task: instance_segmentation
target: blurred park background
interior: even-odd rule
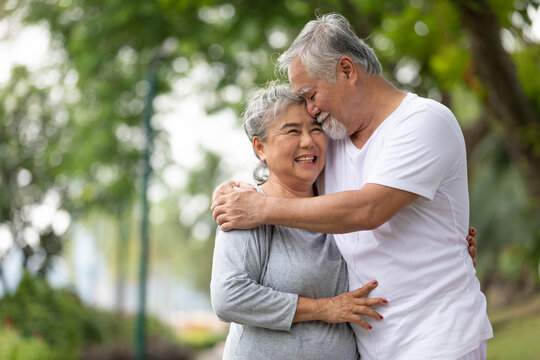
[[[402,89],[440,101],[452,109],[461,123],[468,149],[471,223],[478,231],[477,273],[488,301],[495,338],[488,343],[488,359],[540,359],[540,4],[538,0],[230,0],[1,0],[0,13],[0,359],[132,359],[146,351],[146,359],[216,359],[228,328],[214,317],[208,297],[215,227],[209,211],[211,192],[218,183],[230,179],[249,181],[254,162],[249,142],[241,130],[239,116],[252,90],[275,77],[274,62],[314,14],[338,11],[347,17],[359,36],[374,48],[383,65],[384,75]],[[140,303],[145,305],[147,321],[141,321]]]

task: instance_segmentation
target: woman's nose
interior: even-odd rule
[[[301,136],[301,138],[300,147],[307,148],[312,148],[314,145],[314,140],[310,132],[303,132]]]

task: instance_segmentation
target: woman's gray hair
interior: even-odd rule
[[[254,137],[258,137],[261,141],[266,141],[267,137],[267,129],[277,118],[284,114],[285,110],[291,105],[298,104],[303,106],[303,99],[294,93],[290,85],[282,84],[271,82],[265,87],[258,90],[248,103],[243,115],[243,127],[250,141],[253,142]],[[266,163],[260,160],[258,154],[254,151],[257,158],[259,159],[259,163],[253,173],[253,178],[260,184],[266,182],[268,178],[268,168]]]
[[[336,80],[336,68],[338,60],[345,55],[351,57],[367,74],[376,75],[382,73],[382,67],[373,49],[366,44],[355,34],[346,18],[336,13],[330,13],[320,16],[307,23],[288,49],[278,59],[278,69],[286,73],[294,61],[300,59],[308,74],[312,77],[325,80],[334,84]]]

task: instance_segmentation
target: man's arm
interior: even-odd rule
[[[355,231],[375,229],[390,219],[398,212],[418,198],[417,194],[376,184],[367,184],[360,190],[349,191],[309,198],[278,198],[265,196],[253,191],[237,191],[218,197],[212,205],[213,217],[223,231],[251,228],[263,224],[271,224],[299,228],[315,232],[330,233],[346,233]]]
[[[212,208],[214,219],[221,227],[225,231],[238,228],[250,228],[265,223],[262,209],[266,206],[265,201],[270,199],[270,204],[279,209],[268,209],[267,212],[277,212],[277,219],[276,224],[281,224],[285,226],[300,227],[305,220],[299,208],[303,206],[310,206],[328,222],[332,211],[322,207],[327,198],[331,198],[329,202],[332,207],[331,201],[339,201],[343,196],[348,202],[364,190],[345,192],[305,199],[269,198],[255,191],[250,191],[250,184],[234,182],[226,182],[217,187],[214,192]],[[467,238],[469,254],[472,258],[475,267],[477,249],[475,228],[469,226],[469,232]],[[338,217],[333,224],[340,227],[346,222]],[[338,209],[350,216],[352,212],[347,213],[348,209],[345,205],[340,208],[338,203]],[[308,224],[305,229],[316,229]],[[317,202],[310,205],[310,199]],[[288,208],[293,214],[286,214]],[[318,224],[323,227],[332,225]],[[334,233],[331,231],[323,231],[321,232]],[[296,220],[293,216],[299,216]]]

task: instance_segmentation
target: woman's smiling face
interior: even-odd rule
[[[279,117],[268,127],[266,140],[254,139],[254,146],[260,158],[267,163],[269,170],[269,181],[276,180],[280,183],[296,189],[311,187],[324,167],[327,141],[321,125],[308,114],[303,104],[295,104],[288,107],[283,114]]]

